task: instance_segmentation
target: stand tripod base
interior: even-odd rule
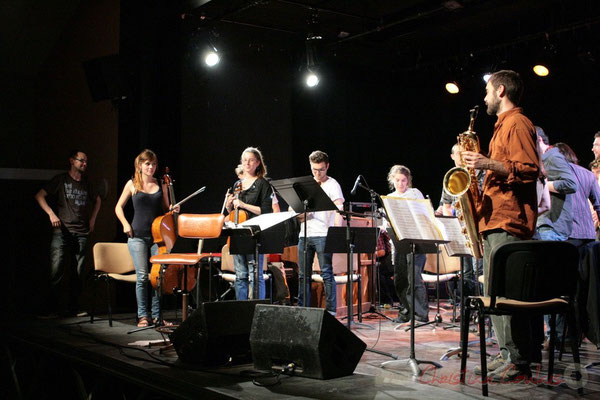
[[[388,361],[381,364],[382,369],[383,368],[395,370],[403,370],[407,367],[409,367],[411,371],[413,376],[421,376],[422,372],[418,364],[428,364],[432,365],[436,368],[442,368],[442,365],[432,361],[428,361],[418,360],[412,357],[407,359],[399,360]]]

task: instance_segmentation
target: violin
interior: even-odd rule
[[[186,280],[184,278],[185,266],[179,265],[168,265],[166,269],[161,274],[162,264],[153,264],[151,269],[150,278],[152,286],[155,290],[161,289],[161,294],[173,294],[177,289],[181,289],[185,291],[191,291],[194,287],[196,283],[196,274],[187,274]],[[158,254],[165,254],[170,253],[175,243],[177,237],[174,211],[170,211],[165,214],[156,218],[152,224],[152,234],[154,242],[158,245]],[[167,186],[171,206],[176,203],[173,188],[173,182],[169,174],[169,168],[167,167],[163,176],[163,181]],[[186,288],[183,288],[184,280],[187,281]]]
[[[226,217],[226,220],[232,222],[236,225],[247,220],[248,218],[248,213],[244,210],[239,209],[241,208],[237,208],[233,211]],[[232,193],[235,199],[239,199],[239,194],[242,190],[242,180],[238,180],[234,185]],[[231,237],[227,237],[227,245],[230,246],[231,244]],[[226,195],[230,194],[229,188]]]

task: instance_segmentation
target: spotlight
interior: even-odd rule
[[[458,85],[456,82],[452,81],[453,82],[447,82],[445,85],[445,89],[451,94],[455,94],[459,93],[460,90]]]
[[[490,72],[486,73],[485,73],[482,78],[485,83],[487,84],[487,83],[491,77],[492,75],[492,73],[488,73]]]
[[[306,86],[311,87],[311,88],[317,86],[319,83],[319,78],[317,74],[309,70],[305,76],[305,82]]]
[[[541,77],[545,77],[549,75],[549,68],[542,64],[538,64],[533,67],[533,69],[534,73],[539,76]]]
[[[208,52],[206,52],[204,57],[204,61],[207,66],[212,67],[216,65],[220,62],[220,57],[218,54],[216,50],[212,50]]]

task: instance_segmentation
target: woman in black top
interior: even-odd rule
[[[237,209],[246,212],[248,219],[264,213],[272,213],[272,188],[265,178],[267,171],[261,152],[257,148],[249,147],[242,152],[241,161],[243,172],[242,178],[233,185],[240,188],[240,192],[233,195],[229,195],[226,204],[227,209],[230,213]],[[254,263],[254,254],[241,255],[233,255],[236,274],[235,288],[237,300],[248,300],[249,283],[254,287]],[[265,299],[265,287],[262,270],[264,256],[260,254],[258,263],[260,267],[258,271],[258,279],[259,299]]]
[[[135,158],[135,174],[126,184],[115,208],[115,213],[122,224],[124,233],[128,236],[128,246],[136,271],[136,291],[138,326],[144,327],[149,325],[152,317],[152,324],[159,319],[159,300],[157,292],[151,288],[149,277],[149,257],[158,253],[158,245],[154,243],[151,230],[154,219],[163,214],[169,209],[169,204],[166,187],[162,187],[154,176],[157,166],[157,156],[150,150],[144,150]],[[134,216],[131,225],[124,216],[124,207],[131,197],[134,208]],[[150,310],[147,303],[148,291],[151,292],[152,297]]]

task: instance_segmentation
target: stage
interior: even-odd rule
[[[100,319],[91,324],[88,317],[47,319],[34,316],[5,316],[2,332],[3,352],[1,398],[20,398],[14,380],[18,381],[22,398],[51,398],[58,395],[64,398],[84,398],[91,394],[96,398],[190,398],[259,399],[397,399],[429,398],[446,399],[481,398],[481,387],[473,369],[479,362],[478,343],[471,348],[467,369],[467,385],[459,385],[459,359],[455,356],[440,361],[448,349],[459,346],[459,328],[442,329],[449,324],[452,313],[449,305],[443,303],[442,324],[419,327],[415,333],[415,353],[418,360],[436,361],[443,367],[438,369],[426,364],[421,364],[422,376],[413,378],[409,367],[401,365],[399,369],[381,368],[383,362],[410,357],[410,333],[397,324],[373,314],[365,313],[362,321],[369,328],[351,329],[368,346],[353,374],[341,378],[322,380],[293,376],[266,377],[248,364],[209,369],[183,365],[173,349],[161,350],[162,335],[153,329],[128,334],[135,326],[134,314],[117,314],[111,328],[107,319]],[[532,383],[490,384],[490,398],[518,399],[577,398],[577,392],[566,384],[551,388],[542,384],[546,377],[547,355],[545,351],[541,371],[533,371]],[[585,398],[598,398],[600,394],[600,366],[586,371],[584,375]],[[600,361],[596,346],[585,340],[581,349],[582,364]],[[563,379],[563,372],[573,359],[568,352],[555,366],[556,379]],[[398,312],[392,309],[381,309],[382,313],[393,317]],[[166,312],[167,319],[175,320],[174,312]],[[487,352],[495,354],[498,348],[490,345]],[[430,318],[434,317],[436,308],[430,308]],[[472,332],[469,339],[474,341],[479,338]]]

